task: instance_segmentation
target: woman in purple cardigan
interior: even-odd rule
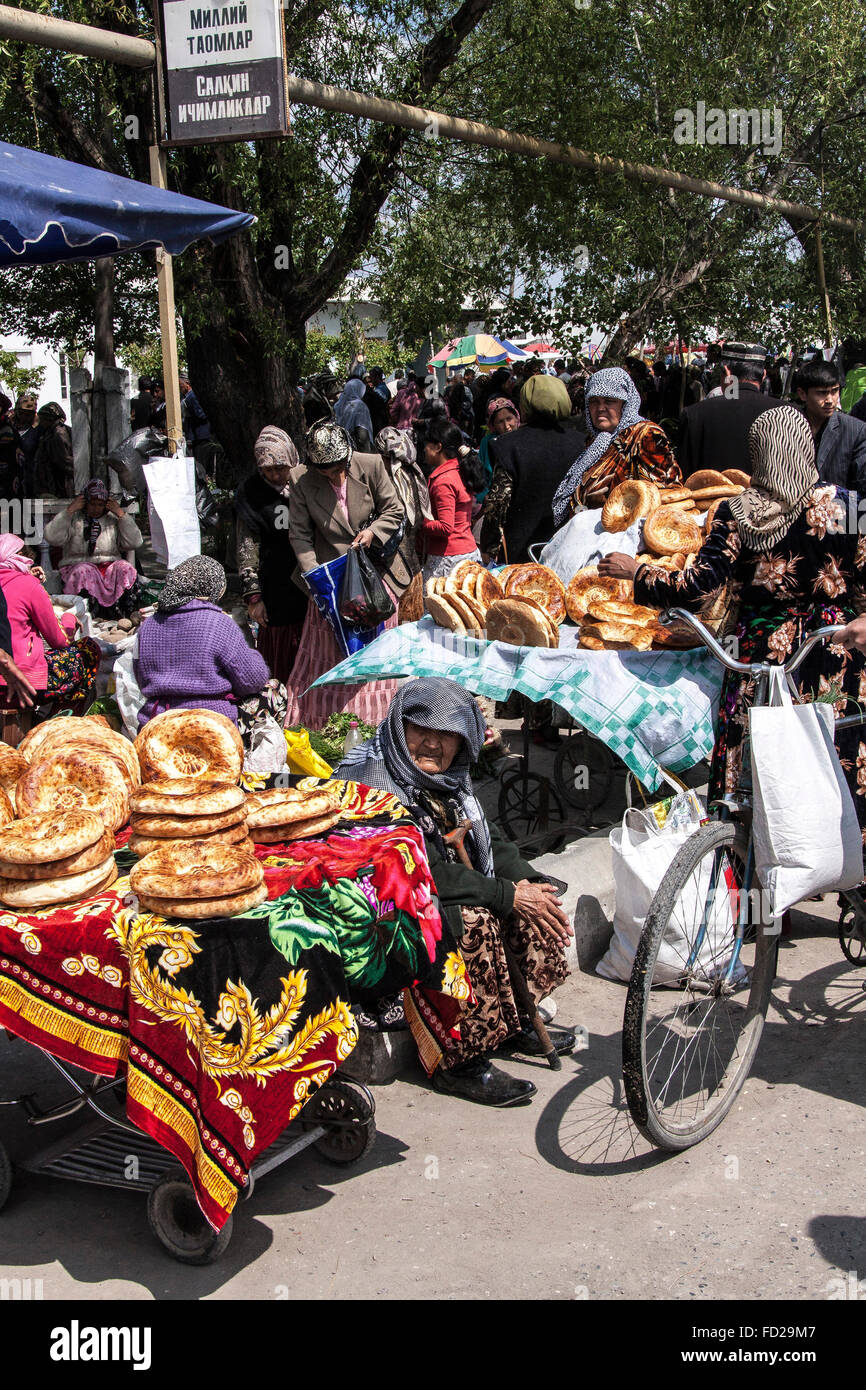
[[[237,723],[237,702],[264,691],[271,675],[262,655],[250,648],[235,621],[218,606],[227,586],[224,568],[212,558],[199,555],[186,560],[169,573],[155,613],[142,624],[138,636],[138,655],[135,662],[136,678],[146,701],[138,716],[140,725],[167,709],[204,708],[224,715]]]

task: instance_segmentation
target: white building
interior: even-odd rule
[[[42,367],[45,371],[44,383],[38,392],[39,403],[43,404],[49,401],[58,401],[69,416],[69,367],[65,353],[57,352],[43,344],[28,343],[21,335],[5,334],[0,339],[1,350],[15,353],[20,366],[27,369]],[[3,386],[7,394],[14,397],[14,392],[8,384],[3,381]]]

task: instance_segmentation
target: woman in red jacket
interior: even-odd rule
[[[445,576],[463,560],[481,558],[471,526],[475,495],[484,484],[484,470],[477,455],[466,448],[461,431],[445,415],[432,418],[426,425],[423,438],[422,466],[427,478],[433,519],[423,519],[418,542],[426,554],[423,570],[424,584],[430,577]]]

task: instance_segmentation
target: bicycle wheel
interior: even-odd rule
[[[775,972],[778,938],[761,925],[759,884],[750,885],[748,928],[733,974],[727,970],[735,947],[737,907],[744,880],[747,837],[745,829],[730,821],[701,826],[680,849],[656,892],[641,936],[628,989],[623,1026],[623,1078],[629,1109],[639,1130],[656,1146],[681,1151],[708,1136],[727,1114],[748,1075],[761,1034]],[[670,986],[652,982],[666,972]]]

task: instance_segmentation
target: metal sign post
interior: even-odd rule
[[[283,10],[279,0],[245,0],[241,3],[214,4],[193,0],[162,0],[155,5],[164,77],[166,126],[163,144],[173,146],[277,137],[289,133],[289,111]]]

